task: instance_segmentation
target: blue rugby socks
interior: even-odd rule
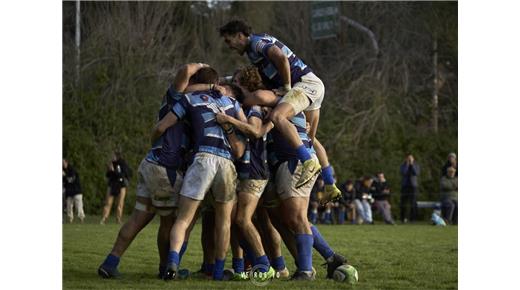
[[[311,156],[307,148],[302,143],[297,149],[297,153],[299,160],[303,163],[307,160],[311,159]]]
[[[242,258],[232,258],[232,266],[235,273],[241,273],[245,271],[244,266],[244,259]]]
[[[168,256],[168,260],[169,264],[174,264],[178,266],[180,260],[179,253],[175,251],[170,251]]]
[[[323,258],[327,260],[330,257],[334,255],[334,251],[332,250],[328,244],[321,235],[318,229],[313,225],[311,225],[311,229],[313,234],[313,246],[320,254]]]
[[[224,269],[225,259],[215,259],[215,262],[213,274],[213,279],[216,280],[221,280],[223,279],[223,275]]]
[[[264,255],[256,258],[255,261],[256,261],[255,266],[260,265],[264,265],[267,267],[260,267],[258,268],[259,272],[266,272],[269,270],[270,264],[268,259],[266,255]]]
[[[322,171],[321,173],[325,184],[330,185],[334,184],[333,171],[331,166],[329,165],[330,166],[324,167],[323,166]]]
[[[275,270],[280,271],[284,269],[285,269],[286,265],[285,264],[284,257],[282,256],[281,256],[274,258],[271,262],[271,264]]]
[[[308,272],[312,271],[312,253],[313,239],[313,235],[309,234],[296,234],[295,237],[296,237],[297,249],[298,253],[297,257],[298,271],[304,271]]]
[[[113,268],[111,269],[117,268],[120,261],[120,257],[115,256],[111,254],[108,254],[106,258],[103,263],[103,265],[109,268]]]
[[[187,241],[184,241],[181,247],[179,254],[179,264],[177,265],[180,265],[180,263],[185,252],[186,252],[188,243]]]

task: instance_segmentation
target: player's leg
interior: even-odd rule
[[[277,277],[283,279],[289,277],[289,271],[286,266],[284,257],[283,257],[281,249],[282,238],[271,222],[269,215],[267,211],[264,207],[258,207],[256,211],[256,216],[257,216],[255,224],[259,230],[263,245],[266,252],[270,260],[271,265],[277,273]]]
[[[319,163],[313,159],[308,149],[304,146],[294,125],[289,120],[293,118],[297,113],[301,112],[310,105],[310,101],[302,88],[293,88],[284,96],[279,104],[275,107],[271,113],[270,118],[277,130],[281,132],[283,136],[285,136],[291,147],[297,149],[298,158],[302,163],[304,165],[302,169],[303,173],[296,186],[300,187],[307,183],[313,176],[319,172],[320,168]]]
[[[111,193],[111,187],[109,186],[106,193],[103,210],[102,217],[100,224],[105,224],[105,223],[107,219],[110,214],[111,208],[114,200],[114,196]]]
[[[164,278],[166,271],[168,260],[169,246],[169,242],[170,232],[176,217],[176,212],[172,209],[167,210],[165,209],[157,209],[158,213],[160,217],[160,223],[159,228],[157,234],[157,245],[160,259],[159,266],[159,271],[158,278]]]
[[[230,241],[231,215],[232,208],[233,206],[233,202],[218,202],[218,200],[215,204],[215,266],[213,276],[214,280],[222,280],[223,276],[223,272],[225,260]]]
[[[203,263],[201,269],[201,271],[209,277],[212,277],[214,265],[215,257],[215,246],[214,242],[215,240],[214,217],[214,208],[208,209],[202,209],[202,217],[201,242],[203,253]]]
[[[188,169],[184,178],[180,194],[177,218],[172,228],[170,235],[170,250],[168,260],[167,272],[165,276],[166,281],[176,277],[180,260],[180,251],[185,240],[186,234],[188,229],[192,223],[198,208],[210,187],[217,171],[217,166],[215,160],[211,156],[215,156],[208,154],[197,154],[192,163]]]
[[[242,191],[238,195],[237,225],[238,225],[244,237],[254,252],[255,258],[254,267],[258,269],[261,272],[269,272],[270,263],[268,258],[265,253],[259,233],[252,221],[253,215],[257,207],[259,199],[259,195],[255,194],[255,191],[258,191],[260,195],[263,191],[267,181],[242,180],[241,184],[248,183],[250,186],[241,186]],[[254,182],[258,183],[262,182],[262,189],[255,190]]]
[[[73,197],[67,197],[66,200],[66,211],[69,223],[72,223],[73,221],[74,216],[73,215]]]
[[[117,197],[116,198],[116,222],[121,224],[122,218],[124,207],[124,203],[126,195],[126,187],[122,187]]]
[[[74,207],[75,205],[77,212],[79,220],[80,218],[81,223],[83,223],[85,216],[85,215],[83,207],[83,196],[82,194],[78,194],[74,196]]]
[[[111,278],[119,276],[117,268],[121,257],[139,232],[152,220],[155,214],[151,210],[151,200],[138,196],[136,199],[136,207],[129,219],[121,228],[119,232],[111,252],[110,253],[98,269],[98,274],[104,278]]]

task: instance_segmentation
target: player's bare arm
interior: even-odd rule
[[[173,83],[174,89],[178,92],[184,92],[188,86],[189,84],[189,79],[200,69],[204,67],[209,67],[209,65],[201,63],[190,63],[182,66],[177,72],[174,79]]]
[[[285,92],[289,91],[291,87],[291,82],[290,65],[288,59],[279,47],[275,46],[271,46],[267,51],[268,58],[273,62],[276,67],[279,74],[283,82],[284,86],[283,88]]]
[[[165,115],[165,117],[160,120],[155,126],[152,132],[151,139],[152,143],[153,143],[158,139],[159,139],[162,134],[170,127],[176,124],[178,120],[178,118],[174,113],[170,112],[167,112],[169,113]]]

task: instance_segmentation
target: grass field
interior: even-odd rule
[[[119,268],[124,276],[119,280],[103,280],[97,276],[97,268],[111,249],[120,225],[110,224],[103,226],[97,224],[99,217],[88,217],[85,224],[63,224],[63,289],[70,289],[254,289],[423,289],[457,289],[457,226],[442,228],[424,224],[391,226],[383,225],[339,225],[329,226],[319,225],[319,229],[332,248],[346,256],[359,272],[359,283],[353,286],[325,279],[325,268],[320,266],[324,261],[315,251],[313,257],[314,267],[318,270],[316,282],[306,282],[272,281],[268,286],[258,287],[249,282],[217,282],[193,279],[165,282],[156,278],[158,263],[156,244],[157,218],[139,235],[122,258]],[[202,256],[200,244],[200,226],[196,225],[192,237],[181,266],[192,271],[199,269]],[[294,262],[284,247],[284,254],[291,273],[295,270]],[[228,255],[226,267],[230,268],[231,259]]]

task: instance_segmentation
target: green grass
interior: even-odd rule
[[[316,282],[306,282],[273,281],[267,286],[258,289],[451,289],[457,289],[457,226],[442,228],[423,224],[390,226],[382,225],[349,225],[319,226],[321,233],[335,250],[346,255],[359,272],[359,283],[353,286],[325,279],[325,268],[319,265],[324,261],[315,251],[313,258],[314,266],[318,270]],[[118,280],[103,280],[96,275],[97,268],[111,248],[120,227],[116,224],[98,225],[99,217],[89,217],[85,224],[63,224],[63,289],[70,289],[247,289],[257,288],[250,282],[216,282],[191,279],[191,280],[165,282],[157,279],[158,256],[156,246],[155,236],[158,226],[157,218],[141,232],[122,258],[119,268],[124,276]],[[197,224],[192,234],[192,238],[182,264],[193,271],[199,268],[202,255],[200,244],[200,226]],[[284,254],[291,273],[295,270],[293,260],[284,247]],[[230,267],[230,255],[225,266]]]

